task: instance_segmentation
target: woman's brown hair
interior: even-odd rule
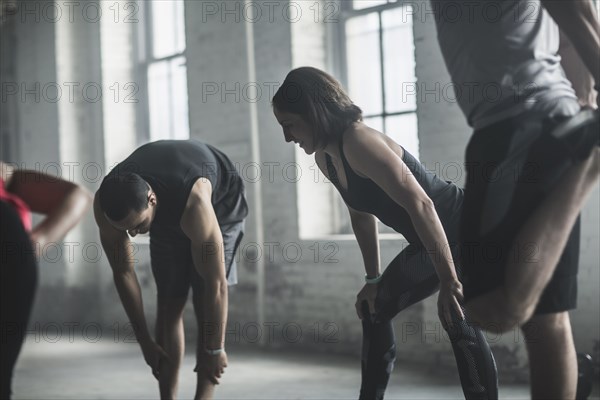
[[[314,142],[317,147],[323,148],[333,139],[339,138],[349,125],[362,119],[362,110],[353,103],[337,80],[325,72],[313,67],[300,67],[289,72],[281,86],[272,99],[272,105],[277,111],[290,113],[299,115],[314,131]]]

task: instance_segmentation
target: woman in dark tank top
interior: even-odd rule
[[[458,260],[458,226],[463,196],[461,189],[429,172],[409,153],[388,137],[364,124],[361,109],[353,103],[336,80],[326,73],[315,68],[303,67],[290,72],[272,100],[274,115],[283,128],[286,142],[296,142],[308,154],[314,154],[317,165],[333,183],[348,206],[353,229],[363,257],[366,283],[357,296],[356,311],[362,322],[363,334],[361,399],[382,399],[395,361],[395,345],[392,318],[405,308],[440,291],[438,298],[438,315],[451,340],[465,397],[469,399],[497,399],[497,378],[495,362],[485,338],[479,329],[470,325],[461,308],[462,288],[454,262]],[[404,236],[409,244],[380,274],[378,238],[376,218]]]

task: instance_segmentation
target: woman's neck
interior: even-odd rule
[[[327,144],[323,150],[327,154],[336,159],[341,159],[340,150],[340,145],[341,137],[345,136],[349,131],[354,130],[360,129],[364,124],[360,121],[351,123],[342,134],[340,138],[334,140]]]
[[[333,141],[332,141],[326,145],[324,149],[320,151],[322,151],[328,155],[333,158],[338,159],[340,158],[340,149],[339,144],[340,146],[340,141],[341,140],[337,139]]]

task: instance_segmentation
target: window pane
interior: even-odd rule
[[[386,118],[386,134],[408,151],[411,154],[416,158],[419,159],[419,144],[418,133],[417,118],[415,113],[405,114]]]
[[[150,140],[153,141],[161,138],[168,137],[170,130],[170,115],[169,111],[170,107],[169,72],[169,63],[166,61],[150,64],[148,72],[148,84],[150,131]]]
[[[182,57],[171,60],[172,74],[172,86],[173,112],[173,126],[172,137],[175,139],[189,139],[189,122],[188,101],[187,78],[187,68],[185,63],[185,59]]]
[[[388,1],[386,0],[353,0],[353,9],[358,10],[377,6],[388,3]]]
[[[151,5],[152,9],[152,26],[153,54],[154,58],[160,58],[183,52],[185,49],[185,39],[184,2],[180,0],[159,1],[152,1]]]
[[[382,113],[382,98],[379,41],[379,21],[377,13],[372,13],[367,15],[353,18],[346,23],[348,87],[350,97],[362,109],[365,115]]]
[[[182,56],[174,59],[153,63],[149,66],[148,75],[150,122],[150,140],[169,139],[189,139],[189,126],[187,84],[185,60]]]
[[[402,111],[412,111],[416,109],[416,95],[407,96],[406,93],[414,93],[416,80],[415,71],[415,50],[414,45],[411,7],[400,7],[386,11],[382,13],[384,59],[384,66],[386,97],[386,111],[390,113]]]

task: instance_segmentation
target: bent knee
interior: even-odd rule
[[[530,339],[536,339],[538,335],[540,340],[545,337],[548,340],[552,340],[558,338],[571,336],[571,326],[568,312],[557,312],[559,313],[554,313],[535,315],[525,324],[523,326],[523,333]]]

